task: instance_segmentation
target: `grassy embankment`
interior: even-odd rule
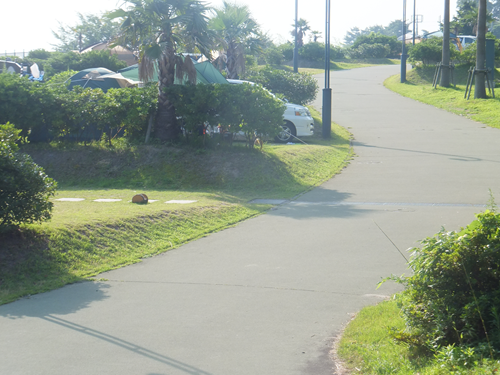
[[[448,356],[441,355],[437,357],[423,353],[416,353],[407,345],[396,341],[390,333],[391,329],[403,329],[405,325],[395,299],[375,306],[364,308],[347,327],[339,344],[337,353],[351,373],[367,374],[422,375],[449,374],[492,374],[500,372],[500,361],[495,361],[488,359],[478,359],[464,367],[462,358],[455,358],[452,350]],[[386,87],[402,95],[472,119],[490,126],[500,128],[500,112],[499,99],[474,100],[474,91],[469,101],[464,99],[467,67],[458,67],[455,73],[457,87],[445,88],[439,87],[435,90],[432,86],[434,67],[415,69],[409,71],[407,75],[407,83],[401,85],[399,75],[391,77],[385,81]]]
[[[448,88],[437,87],[433,89],[432,84],[435,67],[429,67],[413,69],[407,73],[407,83],[401,85],[399,75],[391,77],[385,81],[385,86],[391,90],[396,92],[402,95],[471,119],[475,121],[480,122],[492,127],[500,128],[500,97],[492,98],[491,96],[487,99],[474,99],[474,88],[469,100],[464,99],[468,67],[464,66],[458,66],[455,71],[455,75],[457,86]],[[495,77],[499,76],[498,70]]]
[[[81,202],[54,201],[53,218],[48,222],[38,225],[25,225],[14,236],[0,238],[0,305],[12,301],[20,297],[45,291],[90,278],[104,271],[130,264],[177,247],[185,243],[236,224],[241,221],[266,212],[272,206],[248,203],[255,198],[278,198],[289,199],[323,182],[341,170],[351,157],[350,134],[339,126],[332,125],[332,139],[327,141],[315,136],[308,140],[309,145],[286,145],[266,144],[262,152],[236,144],[232,147],[197,150],[188,147],[152,146],[120,146],[119,141],[113,149],[96,144],[90,146],[58,144],[40,146],[29,145],[23,149],[60,184],[56,198],[85,198]],[[156,202],[145,205],[132,204],[130,200],[136,193],[143,193]],[[192,200],[198,202],[190,204],[165,204],[170,200]],[[123,199],[118,202],[100,203],[92,201],[101,198]],[[321,130],[320,115],[316,112],[317,127]]]

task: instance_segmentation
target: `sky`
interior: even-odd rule
[[[90,14],[97,14],[118,8],[124,0],[94,0],[76,1],[46,0],[42,2],[33,0],[24,0],[21,5],[12,1],[2,4],[0,15],[0,54],[16,52],[16,54],[39,48],[53,50],[52,44],[58,44],[51,32],[57,30],[59,23],[72,26],[77,24],[77,13]],[[362,29],[375,25],[387,26],[391,21],[403,18],[403,0],[330,0],[331,12],[331,44],[342,44],[347,31],[354,27]],[[293,28],[296,0],[229,0],[237,4],[247,5],[252,15],[262,28],[275,42],[282,43],[291,39],[290,32]],[[435,0],[407,0],[407,20],[412,19],[414,1],[416,2],[416,15],[423,15],[423,21],[417,30],[435,31],[439,29],[438,22],[442,19],[444,11],[444,1]],[[326,0],[298,0],[298,17],[306,20],[314,31],[318,31],[325,35],[325,18]],[[207,5],[218,7],[222,6],[222,0],[207,0]],[[455,13],[457,0],[451,0],[451,18]]]

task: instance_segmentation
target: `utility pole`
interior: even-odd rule
[[[441,70],[441,74],[440,87],[450,87],[450,0],[445,0],[445,4],[443,26],[443,40],[442,55]]]
[[[417,25],[416,18],[416,0],[414,0],[413,13],[413,45],[415,45],[416,33],[416,23]]]
[[[294,72],[297,73],[298,71],[298,0],[296,0],[295,3],[295,41],[293,59],[294,68]]]

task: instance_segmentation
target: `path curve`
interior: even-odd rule
[[[103,274],[107,281],[75,284],[0,307],[0,354],[0,374],[58,374],[231,375],[331,375],[335,367],[328,355],[333,339],[354,313],[364,306],[375,303],[397,291],[397,286],[388,283],[376,291],[376,285],[382,277],[406,272],[406,261],[381,231],[381,228],[401,250],[416,245],[417,241],[438,231],[443,226],[451,230],[468,224],[489,198],[489,187],[499,196],[500,178],[499,131],[399,96],[383,88],[382,81],[398,71],[398,66],[383,66],[332,73],[333,99],[333,120],[350,130],[355,136],[353,143],[357,156],[341,174],[296,200],[278,207],[266,214],[141,263]]]

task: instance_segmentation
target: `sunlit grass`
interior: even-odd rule
[[[440,87],[434,88],[429,80],[430,72],[422,69],[414,69],[407,74],[407,83],[400,83],[400,75],[389,77],[384,83],[387,88],[409,98],[425,103],[485,124],[492,127],[500,128],[500,98],[492,98],[491,96],[487,99],[474,99],[474,89],[469,100],[464,99],[465,93],[465,85],[457,85],[456,87],[444,88]]]
[[[410,349],[408,345],[396,341],[391,334],[391,330],[400,330],[405,328],[405,324],[395,300],[393,299],[374,306],[370,306],[361,310],[345,329],[338,347],[337,352],[343,363],[353,374],[376,375],[383,374],[406,375],[434,375],[459,374],[463,375],[496,374],[500,371],[500,362],[487,359],[480,359],[467,368],[456,366],[451,357],[447,362],[439,361],[431,354],[416,353]]]

